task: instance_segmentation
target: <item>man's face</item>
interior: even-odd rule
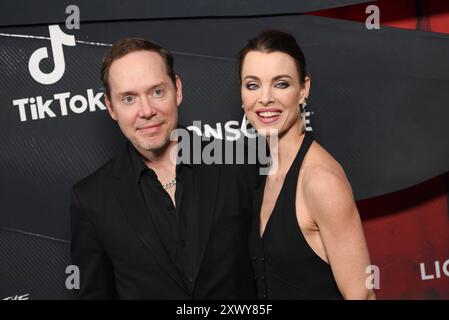
[[[168,75],[164,61],[158,53],[149,51],[137,51],[128,54],[114,61],[110,66],[109,77],[110,97],[106,97],[106,104],[111,117],[117,121],[122,132],[139,151],[157,151],[168,145],[171,132],[176,129],[178,116],[178,107],[182,100],[182,83],[178,77],[175,86]]]

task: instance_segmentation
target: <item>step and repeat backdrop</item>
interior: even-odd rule
[[[373,262],[381,270],[377,296],[382,299],[449,299],[449,216],[447,203],[449,159],[449,35],[432,31],[432,12],[439,16],[434,25],[449,31],[449,8],[440,1],[423,1],[426,6],[420,7],[413,1],[398,1],[394,6],[384,1],[245,1],[233,0],[220,2],[159,0],[109,3],[97,1],[42,1],[34,3],[18,0],[0,4],[0,169],[0,299],[74,299],[77,291],[67,289],[66,280],[69,275],[70,249],[69,200],[71,186],[113,156],[125,142],[115,122],[110,119],[104,103],[104,89],[100,80],[100,65],[103,54],[114,41],[129,36],[148,38],[171,50],[175,58],[175,70],[183,80],[184,100],[180,110],[180,122],[186,126],[195,125],[202,133],[225,137],[241,125],[243,117],[237,71],[236,55],[249,39],[264,29],[280,29],[293,33],[304,50],[312,83],[307,116],[315,137],[345,168],[361,213]],[[381,25],[375,28],[375,7],[379,10]]]

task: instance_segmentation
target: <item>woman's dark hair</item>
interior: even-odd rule
[[[265,30],[259,34],[256,38],[250,39],[246,46],[240,51],[238,56],[239,66],[239,77],[241,80],[241,72],[244,59],[247,54],[252,51],[257,51],[265,53],[270,53],[278,51],[290,55],[295,61],[301,84],[304,83],[306,75],[306,64],[303,52],[293,36],[289,33],[277,30]]]

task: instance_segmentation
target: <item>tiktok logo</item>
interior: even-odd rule
[[[54,61],[54,69],[49,73],[42,72],[39,65],[42,60],[49,57],[47,48],[43,47],[36,50],[31,56],[28,65],[29,71],[34,80],[42,84],[48,85],[53,84],[60,80],[64,74],[65,70],[65,61],[63,51],[63,45],[72,46],[76,45],[74,36],[65,34],[58,25],[50,25],[49,28],[52,52]]]

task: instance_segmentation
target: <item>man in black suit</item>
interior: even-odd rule
[[[255,299],[254,276],[247,248],[247,239],[252,207],[252,193],[258,174],[250,166],[177,163],[169,158],[177,142],[170,140],[170,134],[178,127],[178,108],[182,100],[182,82],[173,70],[173,58],[168,51],[147,40],[130,38],[117,41],[104,56],[102,66],[102,79],[106,90],[105,99],[110,116],[116,121],[128,141],[124,150],[91,175],[77,183],[72,189],[71,212],[72,240],[71,244],[72,262],[80,268],[80,297],[86,299]]]

